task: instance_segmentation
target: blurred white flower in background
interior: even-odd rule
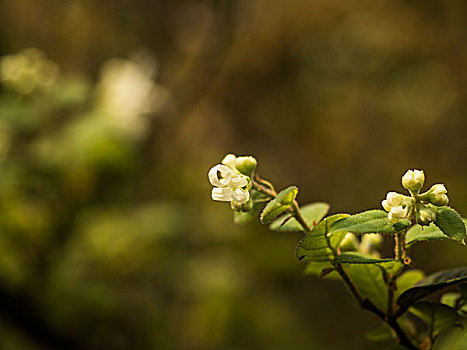
[[[152,57],[144,53],[131,60],[117,58],[111,59],[105,62],[102,67],[100,73],[100,79],[97,86],[97,109],[111,118],[115,125],[139,136],[143,135],[147,129],[150,121],[147,116],[169,111],[173,106],[173,100],[169,90],[153,81],[157,68],[156,62]]]

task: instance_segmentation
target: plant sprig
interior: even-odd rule
[[[361,308],[370,312],[380,319],[386,327],[371,333],[368,338],[380,340],[395,338],[402,348],[413,350],[430,350],[440,334],[459,324],[459,319],[466,316],[467,293],[466,289],[467,267],[442,271],[424,278],[420,270],[414,270],[409,251],[413,244],[424,241],[450,239],[466,245],[466,221],[453,209],[447,206],[449,201],[446,188],[443,184],[435,184],[426,192],[420,193],[425,181],[425,173],[419,170],[408,170],[402,178],[402,186],[408,190],[409,196],[390,191],[381,203],[385,211],[376,209],[352,215],[340,214],[325,217],[329,210],[329,205],[321,202],[311,203],[300,208],[297,200],[298,188],[292,185],[278,193],[272,183],[260,177],[256,171],[257,162],[252,156],[240,157],[228,153],[221,162],[210,170],[209,179],[213,187],[212,196],[214,200],[230,202],[236,223],[246,223],[258,216],[263,224],[268,224],[273,231],[301,231],[304,235],[295,252],[298,259],[308,261],[307,272],[323,277],[334,275],[341,279]],[[455,302],[449,304],[442,297],[440,302],[428,302],[421,299],[455,284],[459,287],[459,293],[455,294]],[[379,250],[383,234],[394,239],[394,256],[389,258],[381,258]]]

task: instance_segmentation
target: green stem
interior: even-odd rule
[[[402,260],[402,255],[403,253],[402,248],[402,244],[403,238],[401,233],[397,233],[395,236],[394,255],[395,259],[398,260]]]
[[[304,219],[299,208],[298,202],[295,200],[294,199],[292,206],[293,214],[295,218],[300,224],[305,231],[307,233],[311,231],[311,229]]]

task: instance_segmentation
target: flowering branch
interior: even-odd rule
[[[296,249],[297,257],[308,261],[310,270],[322,278],[335,271],[362,309],[370,311],[392,329],[392,334],[404,348],[411,350],[424,349],[424,344],[432,344],[439,334],[439,321],[434,321],[440,317],[444,322],[442,330],[454,326],[458,318],[460,309],[467,301],[457,302],[450,307],[442,304],[424,302],[419,299],[447,286],[467,281],[467,268],[439,272],[436,276],[426,278],[421,286],[414,284],[418,281],[405,276],[412,264],[406,248],[415,242],[426,240],[452,239],[465,244],[467,234],[465,225],[458,213],[447,206],[448,200],[446,187],[441,184],[433,185],[427,192],[420,194],[425,181],[425,173],[419,170],[408,170],[402,178],[402,184],[409,192],[409,196],[389,191],[381,204],[386,211],[372,210],[353,215],[341,214],[325,217],[329,207],[326,203],[311,203],[301,208],[296,199],[299,188],[292,186],[278,193],[270,182],[263,179],[255,172],[257,163],[253,156],[239,157],[229,153],[221,162],[210,170],[208,176],[213,187],[212,196],[213,200],[229,202],[237,217],[250,219],[260,211],[262,206],[267,203],[261,213],[260,221],[276,231],[302,231],[305,235]],[[394,238],[394,259],[381,259],[379,251],[383,234]],[[430,330],[429,335],[421,329],[414,334],[408,335],[411,328],[417,328],[419,324],[404,316],[409,313],[418,318]],[[401,317],[405,319],[403,324],[397,321]]]

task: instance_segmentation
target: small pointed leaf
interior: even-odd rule
[[[308,226],[312,228],[317,225],[328,212],[330,207],[328,203],[317,202],[304,205],[300,208],[302,215]],[[286,232],[296,232],[303,231],[303,228],[295,218],[292,218],[284,224],[283,223],[288,217],[285,215],[280,217],[273,221],[270,225],[270,229],[275,231]]]
[[[393,224],[388,218],[388,214],[386,212],[379,210],[371,210],[353,215],[343,220],[338,221],[332,226],[331,233],[340,231],[351,232],[355,234],[377,233],[384,234],[394,234],[402,231],[406,229],[410,226],[410,222],[405,219]]]
[[[266,224],[271,222],[290,208],[293,203],[298,192],[298,188],[295,186],[291,186],[286,189],[280,192],[275,199],[271,200],[266,206],[261,214],[260,219],[263,224]]]

